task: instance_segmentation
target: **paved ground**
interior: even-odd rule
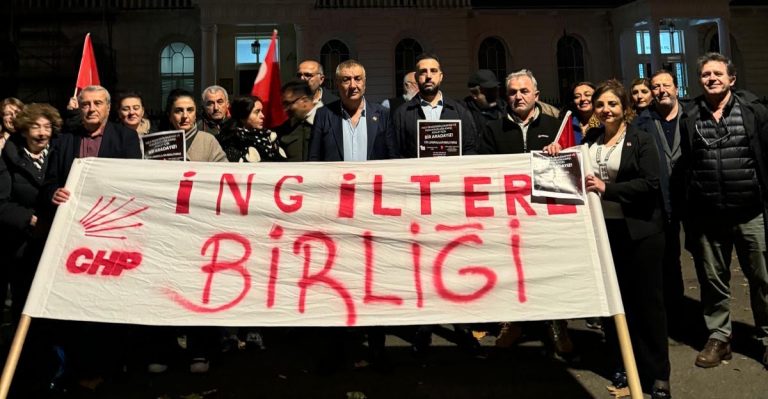
[[[348,393],[361,392],[369,398],[609,398],[606,388],[608,373],[605,348],[601,333],[585,328],[583,320],[570,322],[572,336],[582,361],[570,364],[561,362],[547,355],[541,343],[532,338],[509,350],[494,349],[492,336],[482,340],[488,352],[486,360],[465,356],[446,338],[437,338],[432,354],[424,361],[412,357],[406,342],[393,335],[387,339],[393,367],[389,370],[354,369],[350,358],[343,370],[335,372],[318,368],[307,355],[318,343],[301,331],[265,330],[267,351],[237,351],[225,354],[213,361],[211,371],[206,375],[192,375],[180,365],[174,365],[163,375],[150,375],[141,370],[133,369],[115,379],[106,382],[98,398],[183,398],[187,399],[278,398],[362,398]],[[685,256],[684,267],[690,317],[686,322],[689,332],[670,341],[673,396],[678,399],[693,398],[768,398],[768,373],[758,361],[758,346],[752,338],[752,321],[746,282],[737,266],[733,270],[735,336],[733,360],[714,369],[700,369],[693,365],[694,356],[707,339],[698,309],[698,289],[690,260]],[[450,331],[446,329],[443,333],[450,340]]]

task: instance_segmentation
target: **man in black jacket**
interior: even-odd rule
[[[635,122],[639,128],[651,134],[660,154],[660,186],[664,208],[666,237],[663,266],[663,293],[669,328],[671,335],[681,334],[686,326],[683,310],[684,288],[680,258],[681,251],[680,242],[680,219],[671,203],[679,201],[683,184],[680,167],[678,161],[681,155],[681,146],[679,122],[683,105],[679,100],[676,76],[669,71],[662,69],[651,75],[651,86],[654,102],[638,116]]]
[[[500,84],[494,72],[487,69],[480,69],[470,76],[467,85],[470,95],[464,98],[463,104],[470,112],[473,116],[478,135],[482,135],[488,122],[498,120],[506,116],[506,104],[500,96]]]
[[[482,154],[505,154],[522,153],[541,150],[547,145],[554,141],[558,131],[560,123],[557,118],[544,114],[538,102],[539,94],[536,78],[528,69],[523,69],[509,75],[506,80],[506,88],[508,105],[504,117],[487,123],[478,143],[478,152]]]
[[[443,73],[437,56],[426,53],[417,57],[415,69],[419,93],[408,102],[393,112],[394,127],[400,150],[400,155],[405,158],[417,158],[417,120],[433,121],[442,120],[461,120],[462,140],[462,154],[476,154],[475,145],[477,133],[472,116],[466,108],[450,98],[444,97],[440,89]]]
[[[90,157],[136,159],[142,158],[138,136],[136,132],[119,124],[108,122],[110,107],[110,94],[106,89],[100,86],[88,86],[82,90],[78,96],[78,102],[81,123],[75,126],[65,127],[65,129],[55,142],[51,155],[51,161],[46,179],[49,192],[53,192],[54,203],[58,205],[66,201],[69,196],[69,191],[64,187],[72,164],[76,158]]]
[[[679,121],[683,146],[681,160],[687,167],[687,201],[683,218],[686,234],[686,247],[693,256],[701,291],[701,299],[705,322],[710,334],[704,349],[697,356],[695,364],[700,367],[714,367],[731,358],[730,340],[732,335],[730,308],[730,266],[732,248],[736,249],[740,265],[749,284],[751,305],[757,329],[757,337],[763,345],[762,362],[768,366],[768,274],[765,257],[765,216],[768,206],[768,168],[765,150],[768,138],[768,111],[750,97],[732,92],[736,77],[735,67],[727,57],[717,53],[707,53],[698,60],[699,79],[704,91],[684,112]]]
[[[136,131],[108,121],[110,105],[110,96],[107,90],[100,86],[88,86],[81,91],[77,99],[81,118],[81,124],[69,128],[59,136],[53,147],[46,180],[46,188],[52,195],[52,203],[59,206],[69,199],[70,193],[64,186],[71,167],[75,159],[88,157],[138,159],[142,156]],[[109,342],[119,342],[125,339],[125,330],[113,324],[103,323],[71,322],[63,322],[60,328],[61,334],[59,338],[63,342],[73,377],[76,381],[76,389],[93,390],[102,382],[105,371],[110,370],[120,361],[114,352],[104,349],[114,347]]]
[[[538,101],[539,93],[536,79],[530,70],[522,69],[507,76],[505,84],[508,104],[501,118],[488,122],[480,135],[478,143],[478,154],[517,154],[541,150],[556,139],[560,123],[558,119],[544,113]],[[573,345],[568,333],[567,325],[564,320],[546,321],[546,330],[551,347],[557,355],[567,359],[572,355]],[[495,345],[502,347],[510,347],[520,335],[520,326],[512,323],[503,323]]]

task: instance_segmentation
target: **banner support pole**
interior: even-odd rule
[[[626,320],[625,314],[617,314],[613,316],[615,324],[624,366],[627,376],[630,393],[632,399],[643,399],[643,395],[638,372]]]
[[[21,353],[29,328],[31,321],[31,317],[25,314],[22,314],[19,324],[17,327],[11,347],[0,380],[0,399],[6,399],[11,385]]]

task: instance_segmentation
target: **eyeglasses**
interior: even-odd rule
[[[720,121],[715,126],[721,125],[725,129],[726,133],[725,135],[716,139],[712,140],[707,140],[702,134],[700,130],[699,126],[701,122],[695,122],[695,129],[699,137],[705,144],[708,148],[712,148],[717,147],[721,144],[728,140],[731,134],[725,121],[722,117]]]
[[[301,96],[289,101],[282,101],[282,104],[283,108],[288,108],[290,107],[300,100],[304,98],[307,98],[307,96]]]
[[[298,79],[307,78],[305,79],[310,79],[316,75],[321,75],[318,73],[300,72],[296,74],[296,76]]]

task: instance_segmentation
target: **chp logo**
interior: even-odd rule
[[[121,203],[113,196],[107,202],[102,195],[91,209],[79,220],[79,224],[83,227],[85,236],[112,240],[127,240],[126,234],[133,229],[137,229],[143,226],[139,216],[150,207],[146,206],[142,207],[134,203],[135,197],[128,199]],[[81,247],[72,251],[67,258],[66,267],[69,272],[75,274],[86,273],[92,275],[96,275],[101,267],[103,276],[120,276],[123,271],[133,269],[139,266],[143,260],[140,252]]]

